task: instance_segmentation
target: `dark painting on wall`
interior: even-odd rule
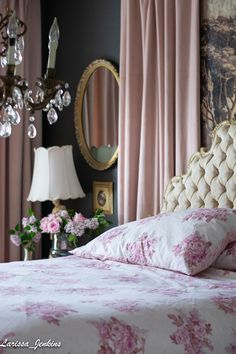
[[[200,36],[201,50],[201,114],[202,136],[202,146],[210,147],[211,141],[211,135],[215,126],[222,121],[228,119],[236,119],[236,0],[201,0],[201,32]]]

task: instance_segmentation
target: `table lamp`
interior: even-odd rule
[[[40,147],[34,150],[35,152],[35,158],[32,182],[30,192],[27,200],[32,202],[49,200],[53,202],[54,206],[53,213],[66,208],[59,203],[61,199],[63,200],[81,198],[85,196],[77,176],[74,164],[71,145],[66,145],[61,147],[55,146],[48,148]]]

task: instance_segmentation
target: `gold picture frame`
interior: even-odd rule
[[[113,214],[113,182],[102,182],[94,181],[93,184],[93,206],[94,210],[99,209],[103,210],[104,213],[109,215]]]

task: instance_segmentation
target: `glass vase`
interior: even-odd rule
[[[29,261],[33,259],[33,251],[27,250],[29,249],[25,247],[23,248],[24,250],[24,261]]]
[[[64,233],[52,233],[51,235],[52,245],[50,251],[49,258],[53,258],[58,257],[67,256],[71,253],[68,252],[68,242],[67,235]]]

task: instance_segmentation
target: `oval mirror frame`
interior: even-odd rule
[[[84,71],[77,88],[75,100],[75,121],[76,137],[82,154],[89,165],[91,167],[96,170],[101,170],[99,171],[105,170],[112,166],[116,161],[118,157],[118,146],[113,155],[109,160],[105,162],[101,162],[95,159],[92,154],[90,150],[86,141],[83,126],[83,103],[85,91],[89,80],[92,74],[100,67],[108,69],[112,73],[116,80],[119,87],[119,76],[118,72],[115,67],[112,63],[106,60],[102,59],[97,59],[88,65]]]

